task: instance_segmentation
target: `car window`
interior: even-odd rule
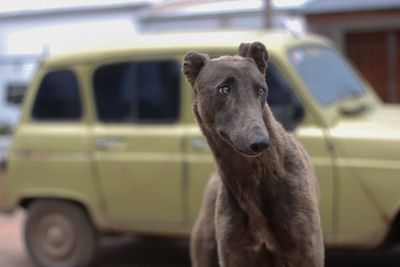
[[[282,124],[285,129],[292,132],[304,116],[304,109],[302,105],[297,96],[283,75],[277,67],[273,63],[269,63],[267,70],[266,76],[266,80],[268,87],[268,94],[267,101],[276,119]]]
[[[32,116],[35,120],[44,121],[48,120],[61,121],[71,121],[80,119],[82,115],[82,106],[79,91],[77,80],[75,74],[69,70],[51,71],[45,75],[40,85],[32,110]]]
[[[144,123],[158,123],[173,122],[177,120],[179,115],[180,89],[180,68],[177,62],[169,60],[151,61],[129,62],[107,65],[101,67],[96,70],[93,78],[95,99],[96,103],[98,117],[102,122],[125,123],[133,122]]]
[[[289,50],[289,56],[295,68],[317,101],[322,105],[330,105],[342,99],[356,97],[363,95],[366,91],[363,83],[346,61],[339,53],[327,47],[317,46],[303,46]]]

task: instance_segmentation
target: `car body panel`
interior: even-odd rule
[[[393,220],[398,211],[399,206],[400,166],[400,107],[387,105],[367,111],[355,117],[343,118],[330,131],[334,141],[338,157],[337,167],[339,174],[339,189],[340,194],[339,203],[340,211],[338,215],[339,220],[338,229],[338,242],[350,244],[356,240],[360,243],[364,241],[367,247],[371,240],[382,240]],[[354,228],[354,221],[363,222]]]

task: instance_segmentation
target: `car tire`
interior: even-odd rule
[[[45,267],[84,267],[88,266],[94,257],[97,246],[97,235],[89,218],[85,212],[80,206],[66,201],[52,200],[39,200],[32,203],[28,210],[28,215],[25,224],[24,238],[27,250],[36,266]]]

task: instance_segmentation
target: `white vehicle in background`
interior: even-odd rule
[[[6,85],[0,86],[0,172],[3,166],[9,148],[11,144],[11,137],[14,130],[19,120],[20,112],[20,104],[22,100],[23,95],[26,89],[26,82],[20,82],[16,83],[9,83]]]
[[[7,153],[9,148],[11,144],[11,140],[10,135],[0,135],[0,169],[4,168],[3,164],[4,164]]]
[[[19,121],[21,110],[21,103],[26,90],[31,80],[33,74],[38,64],[43,58],[45,54],[37,54],[29,55],[0,55],[0,172],[3,165],[3,162],[8,152],[11,141],[11,136],[15,128]]]

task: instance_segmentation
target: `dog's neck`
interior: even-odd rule
[[[194,113],[202,131],[205,136],[215,158],[222,181],[226,187],[234,196],[246,198],[248,191],[250,195],[259,191],[260,184],[263,179],[270,178],[274,176],[278,177],[280,175],[273,175],[279,171],[278,161],[280,160],[277,157],[282,154],[281,149],[282,138],[279,127],[268,106],[264,106],[263,115],[264,121],[270,137],[271,144],[267,151],[260,155],[254,157],[246,156],[236,150],[219,136],[216,132],[204,125],[197,111],[196,103],[193,108]]]

